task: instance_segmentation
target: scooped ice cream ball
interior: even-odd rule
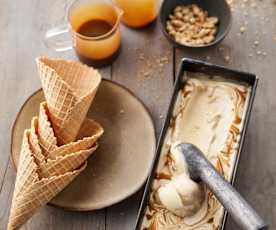
[[[164,185],[159,188],[157,192],[157,196],[160,203],[166,208],[178,216],[183,217],[192,216],[200,209],[202,204],[204,200],[204,191],[202,187],[197,183],[191,180],[189,176],[185,174],[181,174],[172,179],[171,181]]]

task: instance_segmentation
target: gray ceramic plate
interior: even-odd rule
[[[110,81],[104,80],[100,86],[92,106],[88,113],[88,117],[96,120],[104,127],[105,132],[100,141],[100,146],[95,153],[90,157],[87,169],[74,181],[64,190],[50,202],[50,204],[70,210],[82,211],[100,209],[116,203],[126,198],[134,193],[142,186],[148,175],[154,156],[156,139],[152,120],[148,112],[142,103],[132,94],[126,89]],[[16,167],[20,151],[23,133],[24,129],[29,128],[32,117],[38,114],[39,105],[44,99],[42,89],[32,95],[25,103],[22,107],[13,126],[11,146],[12,157]]]

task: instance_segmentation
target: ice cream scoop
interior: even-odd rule
[[[193,180],[197,182],[202,180],[207,186],[215,195],[224,207],[230,214],[233,219],[242,229],[251,230],[264,230],[268,229],[268,225],[264,221],[257,213],[239,193],[219,174],[213,166],[206,158],[198,148],[191,144],[180,144],[175,147],[177,151],[181,152],[185,159],[190,177]],[[173,181],[169,183],[174,183]]]
[[[191,216],[197,212],[200,208],[204,199],[204,191],[199,184],[190,179],[188,175],[182,174],[175,178],[169,183],[161,187],[158,191],[157,195],[160,202],[162,204],[169,210],[179,216],[184,217]]]

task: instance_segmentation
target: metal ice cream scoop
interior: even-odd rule
[[[213,165],[209,162],[203,154],[198,148],[191,144],[180,144],[176,146],[177,150],[181,152],[184,156],[187,164],[191,179],[197,182],[202,181],[206,184],[208,188],[212,191],[224,207],[229,213],[233,219],[242,229],[251,230],[264,230],[268,229],[268,225],[264,221],[257,213],[248,203],[235,189],[232,185],[225,180],[216,170]]]

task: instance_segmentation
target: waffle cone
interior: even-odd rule
[[[41,148],[39,144],[39,139],[37,134],[38,132],[38,126],[39,120],[38,122],[38,117],[33,117],[31,124],[30,139],[29,137],[30,143],[30,147],[34,157],[37,164],[39,164],[45,160],[45,157],[42,152]]]
[[[59,145],[69,143],[75,140],[95,95],[101,79],[100,74],[96,70],[78,62],[71,61],[67,61],[60,59],[51,59],[44,57],[37,58],[37,64],[42,85],[49,111],[49,114]]]
[[[48,202],[56,195],[68,185],[79,173],[85,169],[87,162],[85,162],[81,165],[77,165],[77,168],[62,171],[61,174],[57,174],[46,178],[41,178],[41,170],[36,163],[34,155],[30,142],[31,130],[25,130],[23,140],[19,161],[14,193],[13,196],[11,210],[8,226],[8,230],[17,229],[29,219],[36,211],[40,207]],[[84,153],[86,154],[83,159],[88,155],[88,153]]]
[[[20,154],[16,180],[15,184],[14,195],[19,194],[19,192],[25,190],[33,183],[37,182],[39,179],[38,171],[38,167],[33,156],[32,150],[31,150],[29,142],[30,136],[30,131],[29,129],[24,131],[23,140]]]
[[[8,230],[13,230],[17,229],[25,223],[29,219],[30,219],[39,208],[44,205],[60,192],[81,172],[87,167],[87,161],[79,169],[72,171],[66,173],[58,176],[53,176],[49,178],[44,178],[35,183],[32,183],[30,187],[26,191],[22,192],[22,195],[18,194],[14,194],[10,215],[8,226]]]
[[[48,107],[46,102],[42,102],[40,105],[39,117],[38,122],[38,133],[39,143],[42,149],[45,156],[47,157],[49,153],[57,148],[57,139],[56,139],[54,131],[48,117],[49,115]]]
[[[43,162],[40,167],[40,175],[43,179],[48,177],[61,175],[69,171],[73,171],[74,169],[79,168],[98,147],[98,144],[95,144],[94,146],[89,149],[71,153],[63,156],[59,156],[55,159],[54,160],[50,159],[47,160],[47,162]]]
[[[96,122],[90,119],[85,119],[86,115],[95,95],[101,79],[100,74],[94,69],[80,63],[71,61],[66,61],[59,59],[50,59],[45,57],[37,58],[37,64],[46,101],[40,104],[39,117],[33,117],[31,124],[31,129],[25,130],[19,159],[18,167],[8,226],[8,230],[12,230],[20,228],[39,208],[47,203],[61,191],[81,172],[86,168],[88,157],[97,149],[98,145],[97,141],[103,133],[103,128]]]
[[[74,142],[61,146],[49,153],[48,158],[53,159],[57,157],[66,155],[75,152],[88,149],[92,147],[103,133],[104,132],[102,127],[98,123],[91,119],[85,119],[85,120],[80,130],[80,132],[78,136],[78,141]]]

